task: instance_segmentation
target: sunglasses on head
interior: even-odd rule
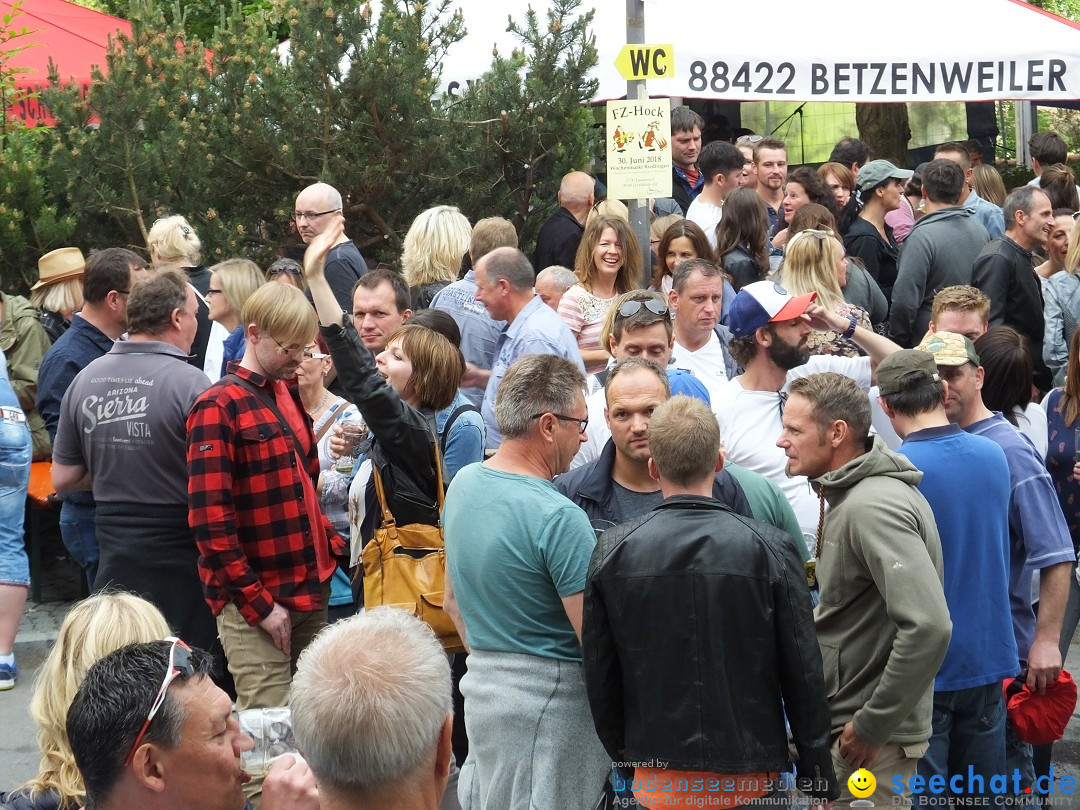
[[[177,637],[169,637],[164,640],[172,642],[170,649],[168,667],[162,684],[143,724],[125,760],[125,767],[130,765],[138,748],[157,713],[164,701],[168,688],[177,677],[187,680],[194,674],[194,669],[191,659],[191,648]]]
[[[632,300],[624,302],[618,309],[618,314],[622,317],[631,317],[640,311],[643,307],[654,314],[659,315],[666,315],[668,312],[668,307],[664,302],[653,298],[642,300]]]

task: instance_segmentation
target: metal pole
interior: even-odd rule
[[[651,258],[648,209],[648,201],[644,199],[629,200],[628,208],[630,225],[638,239],[642,255],[643,276],[640,286],[647,287],[651,276]],[[626,44],[644,44],[645,24],[644,0],[625,0],[626,26]],[[627,100],[646,100],[648,97],[645,80],[628,80],[627,85]]]
[[[1028,142],[1031,136],[1037,129],[1037,112],[1034,104],[1029,101],[1017,101],[1014,106],[1016,142],[1016,165],[1031,168],[1031,158],[1028,148]]]

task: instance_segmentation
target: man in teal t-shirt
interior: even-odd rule
[[[497,453],[483,464],[472,464],[459,472],[448,490],[443,516],[447,553],[447,607],[470,651],[468,672],[460,682],[470,748],[458,782],[462,808],[592,806],[599,796],[611,764],[596,735],[585,690],[581,664],[582,593],[596,537],[584,512],[557,491],[550,479],[566,470],[584,439],[588,420],[584,397],[585,377],[574,363],[552,355],[527,355],[511,365],[498,390],[494,411],[503,440]]]

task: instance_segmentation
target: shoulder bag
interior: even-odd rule
[[[443,530],[441,526],[415,523],[399,527],[388,505],[378,467],[373,465],[372,470],[377,498],[382,514],[382,524],[373,537],[364,547],[361,556],[365,608],[371,608],[382,605],[403,609],[418,617],[432,627],[447,652],[464,652],[464,646],[449,616],[444,609],[444,578],[446,574],[446,560]],[[435,441],[437,481],[436,495],[440,516],[444,502],[441,453]]]

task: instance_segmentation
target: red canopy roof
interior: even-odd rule
[[[31,33],[13,40],[12,47],[35,44],[15,54],[8,63],[10,67],[27,68],[28,72],[16,76],[16,86],[30,88],[46,86],[48,82],[48,68],[50,57],[56,65],[62,82],[74,81],[88,91],[92,65],[104,66],[109,37],[121,32],[131,34],[130,22],[63,0],[24,0],[12,24],[15,29],[26,27]],[[19,119],[31,126],[41,122],[52,123],[39,99],[24,99],[7,110],[10,117]],[[0,0],[0,15],[12,13],[13,0]]]

